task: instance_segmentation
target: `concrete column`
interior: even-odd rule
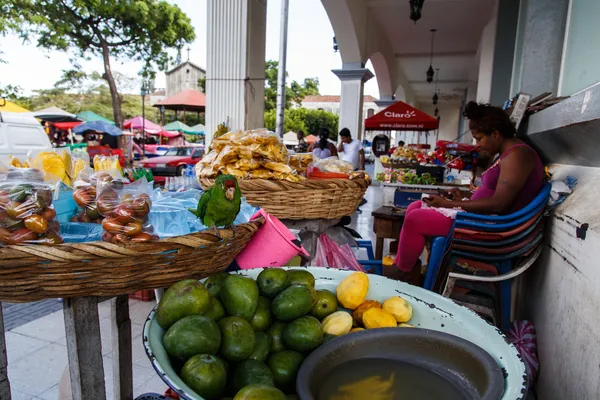
[[[339,129],[348,128],[355,139],[362,140],[363,126],[363,103],[364,83],[374,76],[370,70],[365,68],[359,68],[357,69],[349,69],[333,70],[332,72],[337,75],[340,80],[342,85],[341,92],[339,121]]]
[[[393,96],[380,96],[380,100],[375,101],[375,103],[378,107],[380,111],[388,107],[397,102],[396,100],[391,97]]]
[[[521,21],[525,26],[525,32],[522,52],[521,83],[518,90],[536,96],[545,92],[551,92],[557,94],[564,40],[569,4],[569,0],[528,0]]]
[[[212,142],[212,136],[220,123],[227,122],[229,129],[251,129],[264,127],[264,98],[266,22],[266,14],[267,0],[207,0],[207,34],[206,111],[206,144]]]

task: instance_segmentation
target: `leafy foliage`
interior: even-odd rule
[[[111,58],[143,62],[142,76],[147,79],[153,79],[155,66],[162,70],[166,69],[169,59],[166,48],[179,48],[195,39],[195,34],[189,19],[179,7],[162,0],[11,0],[8,6],[8,20],[13,22],[8,28],[17,31],[25,39],[36,38],[38,47],[66,51],[76,51],[79,57],[102,56],[104,63],[104,72],[101,77],[108,83],[113,108],[114,121],[120,126],[122,122],[121,99],[110,66]],[[14,23],[14,15],[19,15],[26,23],[18,25]],[[0,27],[8,25],[0,20]]]
[[[312,110],[301,108],[293,108],[285,111],[284,128],[284,132],[292,131],[297,132],[301,131],[307,134],[312,134],[317,135],[320,128],[328,128],[330,132],[330,139],[337,139],[338,125],[339,117],[335,114],[321,110]],[[265,111],[265,127],[274,131],[276,122],[276,110]]]
[[[304,97],[310,95],[319,95],[319,82],[317,78],[306,78],[302,84],[295,81],[290,82],[286,87],[286,101],[285,108],[290,109],[294,102],[299,105],[300,105]],[[268,60],[265,65],[265,111],[276,110],[277,98],[278,61]]]

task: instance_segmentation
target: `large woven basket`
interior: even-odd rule
[[[65,298],[81,296],[113,296],[131,293],[141,290],[167,287],[180,280],[191,278],[199,279],[227,268],[265,220],[259,218],[248,223],[236,226],[235,232],[231,229],[219,229],[219,236],[212,230],[146,243],[131,243],[119,245],[103,242],[78,243],[53,246],[8,246],[0,248],[0,301],[15,302],[28,302],[51,298]]]
[[[281,180],[256,180],[238,180],[243,195],[250,204],[262,208],[269,213],[281,219],[331,219],[340,218],[354,213],[360,204],[371,181],[364,179],[349,180],[345,179],[326,179],[318,180],[308,179],[297,183]],[[215,180],[201,179],[200,183],[205,188],[212,186]]]

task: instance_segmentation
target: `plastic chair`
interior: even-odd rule
[[[551,190],[551,183],[545,183],[540,192],[526,207],[514,213],[500,216],[494,215],[484,215],[469,213],[458,213],[450,234],[446,237],[434,237],[424,284],[425,289],[432,290],[442,261],[450,246],[454,235],[460,232],[463,237],[469,232],[471,237],[479,239],[503,240],[536,224],[540,221]]]
[[[368,260],[359,260],[359,262],[364,268],[368,273],[373,273],[377,275],[383,275],[383,271],[382,260],[376,260],[374,254],[372,242],[369,240],[357,240],[358,248],[365,248],[367,251]]]

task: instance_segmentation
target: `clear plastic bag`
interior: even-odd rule
[[[38,244],[51,245],[63,243],[63,239],[60,235],[60,226],[56,218],[56,212],[52,206],[53,196],[51,186],[43,182],[43,173],[34,169],[10,169],[6,180],[0,184],[0,243],[7,244]]]
[[[231,174],[240,179],[268,179],[285,180],[296,182],[303,179],[288,162],[289,155],[285,146],[278,136],[265,129],[245,131],[238,131],[230,132],[214,140],[212,144],[212,150],[197,164],[195,169],[198,177],[203,178],[214,178],[219,174]]]
[[[104,230],[102,240],[117,244],[121,244],[129,242],[148,242],[159,238],[154,234],[153,228],[149,221],[149,216],[152,205],[151,194],[147,180],[143,178],[130,184],[115,183],[120,181],[104,182],[98,181],[96,204],[98,211],[104,218],[101,223]]]
[[[123,173],[121,165],[118,156],[114,156],[96,155],[93,160],[94,170],[97,172],[101,171],[108,172],[114,177],[123,177]]]
[[[310,265],[357,271],[366,272],[365,270],[356,258],[349,244],[347,243],[341,246],[337,244],[326,234],[322,234],[318,239],[317,244],[317,248],[315,257]]]
[[[101,223],[104,217],[99,211],[96,200],[97,196],[99,190],[103,190],[106,185],[116,189],[123,187],[128,181],[122,178],[115,178],[108,171],[103,171],[95,173],[89,168],[80,172],[78,180],[74,184],[73,198],[79,209],[72,218],[70,222],[95,223]]]
[[[334,173],[349,174],[353,172],[354,168],[352,164],[342,160],[334,156],[323,159],[316,159],[308,168],[308,173],[315,172],[325,172]]]

